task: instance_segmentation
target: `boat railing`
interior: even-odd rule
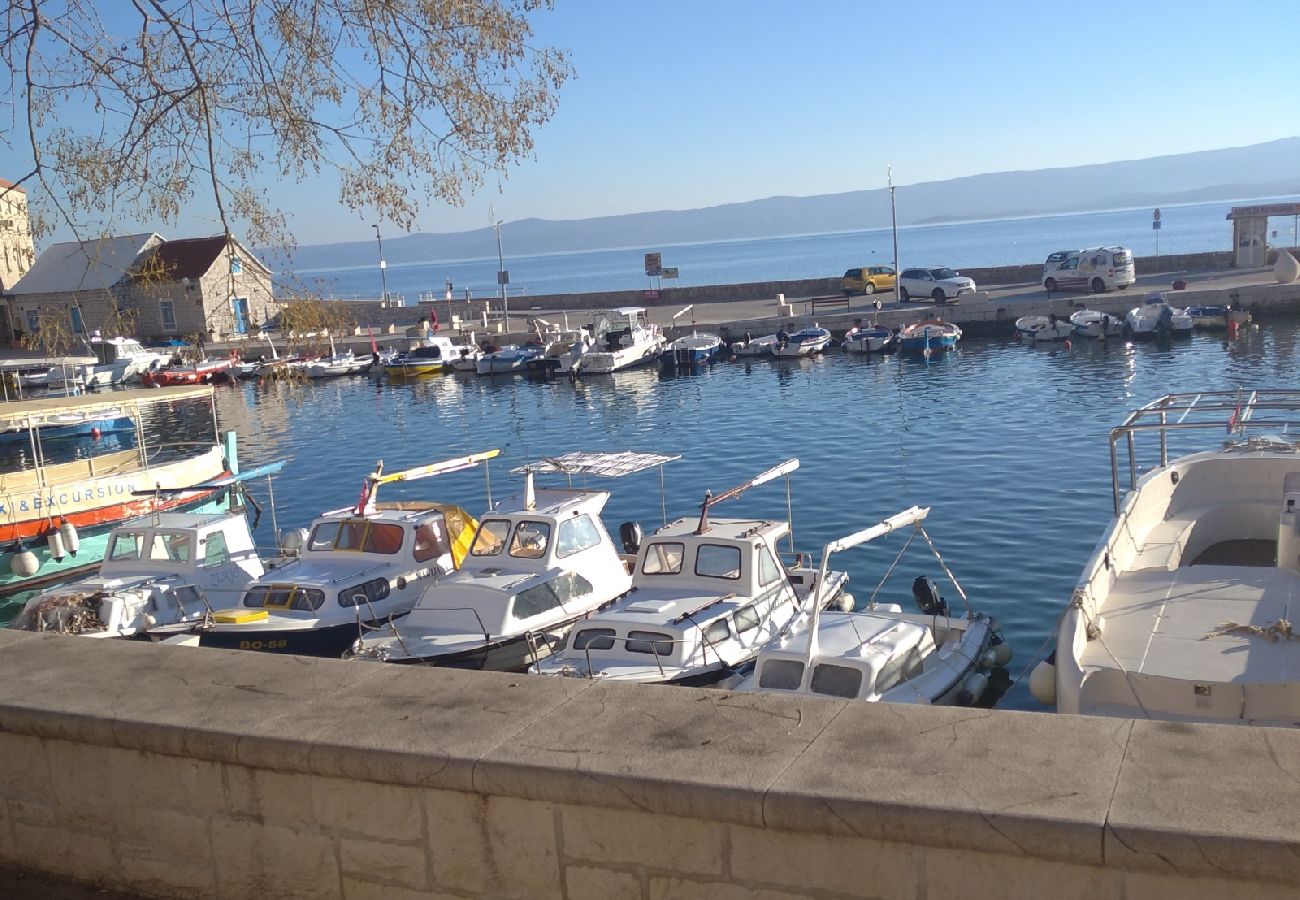
[[[1300,391],[1277,389],[1210,391],[1167,394],[1129,413],[1123,423],[1110,431],[1109,446],[1114,514],[1119,515],[1124,494],[1136,488],[1139,478],[1136,439],[1141,434],[1156,433],[1159,441],[1159,467],[1169,465],[1169,439],[1173,432],[1219,430],[1228,434],[1227,446],[1234,446],[1246,439],[1248,434],[1300,432]],[[1127,488],[1122,484],[1119,444],[1122,439],[1125,443],[1128,478]]]

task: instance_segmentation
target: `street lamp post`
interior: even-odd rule
[[[891,223],[893,243],[893,261],[895,273],[894,300],[896,306],[901,305],[899,290],[899,279],[900,275],[897,232],[895,198],[895,188],[892,183],[892,166],[887,166],[887,174],[891,207]]]
[[[388,302],[387,297],[386,274],[386,261],[384,258],[381,233],[379,223],[372,226],[375,230],[378,243],[379,255],[379,266],[381,277],[382,290],[381,305],[387,308]]]
[[[502,220],[495,220],[493,224],[496,234],[499,266],[497,276],[502,303],[505,333],[510,333],[510,325],[507,290],[508,274],[504,269],[501,236]]]

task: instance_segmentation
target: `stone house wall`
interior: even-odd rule
[[[31,267],[35,259],[35,252],[29,216],[27,195],[20,187],[0,191],[0,290],[9,290]]]

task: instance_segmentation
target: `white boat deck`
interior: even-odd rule
[[[1280,619],[1296,623],[1300,610],[1300,574],[1287,569],[1238,566],[1201,565],[1170,570],[1148,569],[1122,575],[1114,585],[1101,612],[1105,622],[1100,640],[1090,641],[1079,659],[1085,670],[1092,667],[1201,683],[1263,684],[1300,681],[1300,641],[1271,642],[1262,635],[1235,633],[1206,638],[1229,623],[1267,627]]]

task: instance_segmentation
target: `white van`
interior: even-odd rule
[[[1136,274],[1134,259],[1131,251],[1121,246],[1107,246],[1074,251],[1058,251],[1050,255],[1044,265],[1041,282],[1048,292],[1064,289],[1077,289],[1090,290],[1095,293],[1102,293],[1112,289],[1123,290],[1135,284]]]

